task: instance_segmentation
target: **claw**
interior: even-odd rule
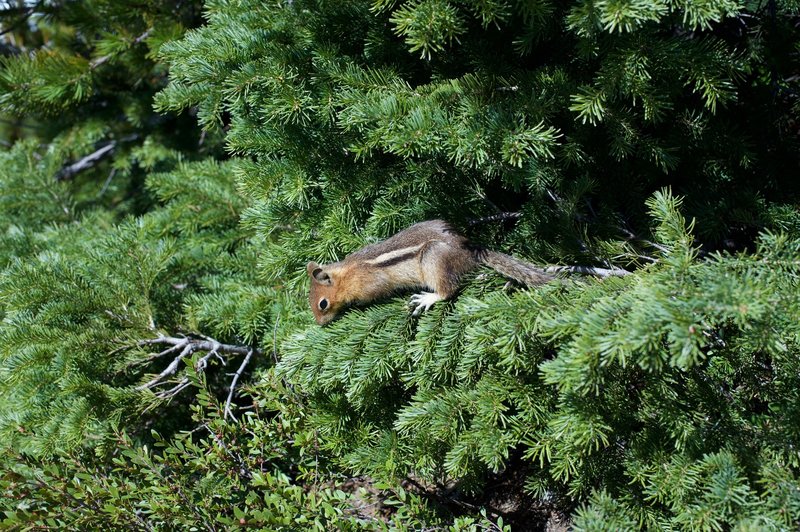
[[[412,314],[414,316],[420,315],[423,311],[427,311],[434,303],[443,299],[439,294],[430,292],[425,292],[413,295],[410,299],[409,306],[413,309]]]

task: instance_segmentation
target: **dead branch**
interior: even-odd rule
[[[163,370],[146,383],[139,385],[136,389],[140,391],[151,389],[169,382],[168,378],[177,372],[182,360],[197,352],[207,352],[204,356],[198,359],[195,364],[196,371],[201,372],[205,371],[212,357],[216,357],[224,366],[228,363],[223,355],[247,355],[234,377],[226,406],[226,412],[228,412],[236,385],[243,371],[253,354],[261,355],[263,351],[251,347],[227,344],[222,343],[212,338],[196,334],[188,337],[180,337],[160,336],[156,338],[140,340],[131,344],[123,346],[113,351],[112,355],[130,349],[152,346],[161,346],[163,350],[150,354],[140,363],[145,364],[160,358],[178,353]],[[190,385],[189,379],[185,376],[171,388],[157,392],[156,397],[163,399],[171,398]]]
[[[230,390],[225,404],[224,413],[225,417],[229,416],[233,421],[237,421],[230,409],[230,405],[232,400],[236,385],[243,371],[248,364],[255,349],[250,349],[242,363],[234,376],[230,386]]]
[[[160,392],[155,395],[160,399],[165,399],[170,398],[176,395],[191,384],[189,378],[183,378],[177,385],[172,388]]]
[[[131,134],[115,140],[110,140],[105,143],[98,149],[75,162],[64,167],[55,176],[56,181],[64,181],[72,178],[79,173],[87,169],[93,168],[102,160],[113,153],[117,146],[121,143],[133,142],[139,138],[139,134]]]
[[[151,345],[160,345],[183,346],[188,344],[192,346],[193,351],[216,351],[228,354],[240,355],[248,353],[252,348],[245,346],[224,344],[208,337],[202,337],[199,335],[192,335],[188,337],[175,337],[161,336],[157,338],[141,340],[131,345],[125,347],[125,349],[130,349],[134,347],[139,347]],[[256,354],[261,354],[260,350],[256,349]],[[192,338],[192,336],[197,336],[203,339]]]
[[[164,378],[173,374],[176,372],[181,360],[193,352],[192,345],[190,344],[186,344],[179,355],[173,359],[173,361],[160,373],[150,381],[136,388],[139,390],[143,390],[151,388],[161,382]],[[174,348],[172,348],[167,351],[174,350]]]
[[[113,152],[117,144],[117,141],[111,141],[94,152],[67,166],[61,169],[56,176],[56,181],[62,181],[70,179],[82,171],[94,166],[105,157]]]

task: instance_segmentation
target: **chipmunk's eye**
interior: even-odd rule
[[[323,299],[320,299],[318,304],[320,310],[325,311],[328,307],[329,303],[327,299],[325,298],[321,298]]]

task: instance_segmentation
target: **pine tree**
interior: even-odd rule
[[[27,501],[88,496],[68,478],[77,467],[94,467],[83,482],[98,486],[91,504],[109,503],[108,523],[161,529],[199,517],[170,510],[182,501],[162,496],[173,485],[203,501],[195,507],[223,527],[240,518],[274,527],[264,508],[318,519],[318,503],[291,484],[363,475],[398,494],[397,527],[453,522],[456,529],[491,522],[502,527],[492,485],[510,485],[516,525],[542,518],[536,507],[565,512],[577,529],[684,528],[796,528],[800,522],[797,440],[800,237],[797,179],[797,9],[794,2],[598,2],[409,0],[253,2],[206,1],[199,28],[197,5],[128,7],[112,2],[48,4],[22,10],[37,23],[11,32],[19,39],[0,65],[0,110],[12,124],[0,168],[0,442],[12,467],[0,488]],[[330,262],[415,222],[446,218],[478,242],[538,263],[622,268],[631,273],[619,278],[570,275],[536,289],[504,288],[504,279],[485,271],[469,277],[457,298],[412,318],[405,307],[406,294],[352,311],[327,328],[315,326],[307,309],[306,261]],[[367,525],[349,512],[358,500],[326,493],[321,526]],[[264,430],[279,442],[265,458],[271,481],[240,473],[265,448],[240,441]],[[144,524],[117,488],[138,480],[153,522]],[[85,523],[88,507],[70,505],[59,523]],[[51,455],[71,457],[61,470],[43,470],[40,463]],[[265,482],[280,494],[273,508],[260,494]],[[12,518],[35,523],[39,516],[21,512]],[[37,511],[56,513],[58,505],[40,504]],[[144,449],[158,440],[162,454]],[[221,463],[204,460],[215,449]]]

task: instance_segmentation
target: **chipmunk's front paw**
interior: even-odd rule
[[[435,303],[443,299],[438,293],[424,292],[422,293],[416,294],[410,298],[409,305],[412,310],[413,308],[412,315],[417,316],[423,312],[428,310]]]

